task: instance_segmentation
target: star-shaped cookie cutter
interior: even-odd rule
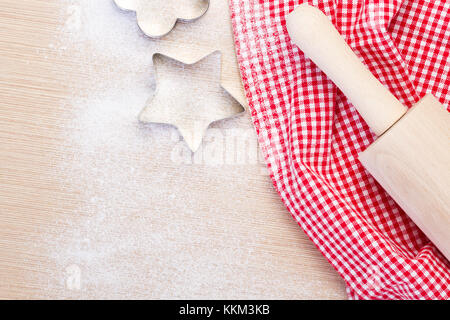
[[[114,0],[117,6],[123,10],[136,12],[136,16],[138,24],[142,31],[148,36],[154,38],[159,38],[164,36],[171,32],[178,21],[189,22],[199,19],[208,11],[210,4],[210,0]]]
[[[141,122],[169,124],[176,127],[193,153],[197,151],[202,143],[204,135],[212,123],[237,116],[245,112],[245,108],[221,85],[221,51],[215,51],[195,62],[187,63],[159,53],[152,55],[155,69],[157,85],[156,90],[139,117]]]

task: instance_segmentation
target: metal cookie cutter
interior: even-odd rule
[[[154,67],[156,71],[157,88],[153,96],[149,100],[145,108],[140,115],[141,122],[170,124],[177,128],[192,152],[197,151],[209,126],[214,122],[236,116],[245,111],[244,107],[221,86],[221,51],[216,51],[197,61],[186,63],[179,61],[165,55],[157,53],[153,56]]]
[[[131,11],[135,11],[139,27],[148,36],[154,38],[162,37],[170,33],[178,21],[189,22],[200,18],[207,12],[210,4],[210,0],[114,0],[117,6],[124,10]]]

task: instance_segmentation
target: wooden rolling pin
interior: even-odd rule
[[[370,72],[357,57],[326,16],[319,9],[303,3],[287,17],[287,28],[292,39],[311,60],[328,75],[348,98],[379,138],[359,156],[361,163],[375,178],[445,256],[450,262],[450,113],[431,95],[427,95],[408,111]]]

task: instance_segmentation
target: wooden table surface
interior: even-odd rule
[[[226,298],[344,299],[346,295],[343,281],[312,244],[286,210],[260,162],[240,161],[213,164],[195,159],[189,163],[174,160],[174,151],[184,145],[174,127],[136,124],[137,113],[143,106],[139,97],[150,96],[154,88],[144,82],[154,71],[145,68],[151,59],[152,52],[129,53],[131,61],[120,61],[128,52],[111,57],[109,52],[98,53],[95,44],[76,43],[79,51],[61,50],[61,12],[66,12],[64,7],[78,1],[36,0],[0,0],[0,299],[77,298]],[[217,122],[212,127],[213,133],[250,132],[247,143],[257,145],[249,115],[245,113],[233,119]],[[184,44],[176,40],[177,32],[190,27],[182,25],[160,45],[175,51]],[[117,12],[121,17],[117,23],[129,26],[135,23],[132,15]],[[134,43],[151,46],[152,40],[138,35]],[[219,148],[224,142],[216,136],[208,143]],[[213,0],[210,5],[226,7],[226,0]],[[139,57],[144,57],[143,68],[139,70]],[[224,81],[234,83],[232,72]],[[86,58],[86,50],[93,50],[90,59]],[[104,51],[115,51],[104,43]],[[122,107],[128,103],[136,103],[129,109]],[[120,38],[120,28],[115,38]]]

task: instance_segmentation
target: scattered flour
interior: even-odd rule
[[[260,200],[253,194],[247,195],[254,183],[265,184],[273,199],[264,205],[267,211],[280,212],[284,209],[271,187],[268,177],[254,178],[261,170],[260,164],[243,168],[234,166],[206,167],[199,165],[173,163],[171,158],[174,147],[182,144],[176,130],[169,126],[139,124],[137,116],[154,90],[155,84],[152,66],[152,55],[157,49],[158,42],[143,36],[136,24],[133,14],[119,11],[110,0],[61,1],[61,28],[59,36],[49,49],[72,61],[80,68],[77,79],[68,79],[67,87],[72,93],[64,108],[68,113],[64,123],[63,147],[65,156],[56,173],[57,179],[62,180],[67,192],[76,198],[73,212],[62,216],[55,223],[55,229],[60,231],[57,236],[42,240],[49,249],[48,262],[55,272],[42,280],[48,288],[49,297],[70,298],[298,298],[298,283],[302,284],[302,297],[313,297],[314,280],[291,271],[284,271],[285,265],[271,253],[260,250],[265,240],[258,227],[248,222],[260,218],[261,211],[248,212],[248,205],[261,208]],[[248,116],[219,123],[222,128],[232,127],[251,128]],[[237,195],[235,189],[243,190]]]

